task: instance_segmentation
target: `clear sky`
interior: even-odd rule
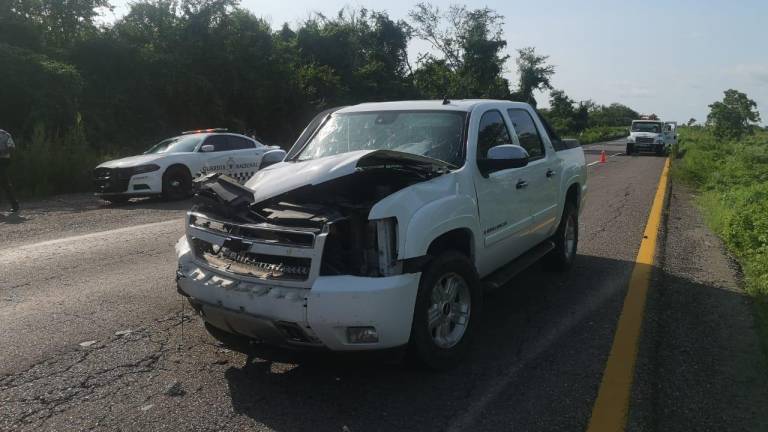
[[[651,0],[626,2],[593,0],[567,1],[485,1],[465,0],[464,4],[474,8],[488,6],[505,16],[504,30],[510,56],[507,76],[514,82],[516,75],[514,60],[517,47],[534,46],[538,53],[549,55],[556,68],[553,85],[576,100],[591,99],[600,104],[623,103],[643,113],[655,113],[667,120],[687,121],[691,117],[705,121],[709,103],[722,98],[724,89],[734,88],[743,92],[756,101],[764,124],[768,124],[768,0],[691,0],[671,1]],[[385,2],[361,0],[301,0],[277,1],[241,0],[241,5],[269,21],[275,29],[287,21],[293,28],[315,11],[330,15],[347,6],[387,11],[392,19],[404,19],[417,0],[389,0]],[[110,22],[126,13],[129,0],[111,0],[116,7],[113,15],[103,17]],[[420,41],[413,41],[410,48],[411,59],[417,52],[428,50],[429,46]],[[546,106],[547,95],[537,95],[540,104]],[[435,1],[431,3],[444,7],[450,3]]]

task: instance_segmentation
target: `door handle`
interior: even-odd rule
[[[548,169],[546,173],[546,177],[548,178],[552,177],[556,175],[556,172],[554,170],[550,169]]]
[[[519,189],[526,188],[528,185],[527,181],[520,179],[516,184],[516,189]]]

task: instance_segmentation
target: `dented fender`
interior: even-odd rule
[[[461,169],[441,176],[429,181],[415,184],[401,190],[385,198],[374,205],[369,214],[370,220],[394,217],[398,220],[398,259],[402,260],[424,256],[432,241],[444,233],[456,229],[470,229],[475,240],[483,237],[478,235],[477,214],[477,204],[474,194],[466,191],[475,192],[462,183]]]

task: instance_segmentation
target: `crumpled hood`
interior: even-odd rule
[[[253,190],[255,202],[259,202],[306,185],[315,185],[355,173],[358,169],[390,163],[408,164],[448,169],[451,165],[435,159],[402,152],[386,150],[360,150],[306,161],[294,162],[282,162],[268,167],[257,172],[244,186]]]
[[[139,166],[155,162],[167,156],[163,154],[148,154],[144,155],[133,156],[115,160],[105,162],[99,165],[97,168],[122,168]]]

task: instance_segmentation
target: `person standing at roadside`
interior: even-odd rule
[[[15,197],[10,180],[9,174],[11,159],[11,153],[15,148],[15,144],[10,133],[0,129],[0,188],[4,194],[11,203],[11,212],[17,212],[19,209],[19,204]]]

